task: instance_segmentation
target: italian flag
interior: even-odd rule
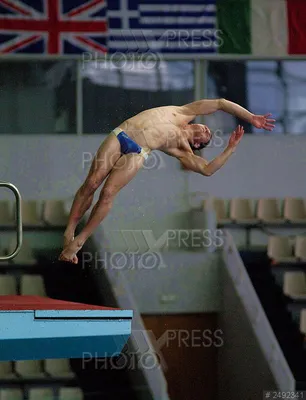
[[[217,16],[220,41],[219,53],[236,54],[250,54],[260,56],[306,55],[306,0],[217,0]]]

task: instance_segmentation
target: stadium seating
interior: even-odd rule
[[[265,224],[282,224],[285,222],[293,224],[306,224],[306,209],[305,200],[301,198],[285,197],[287,198],[262,198],[258,199],[246,198],[238,198],[226,199],[213,197],[213,205],[217,216],[217,220],[220,225],[231,223],[242,224],[255,223],[259,222]],[[65,200],[61,199],[55,199],[51,200],[46,200],[41,203],[35,200],[22,200],[23,222],[25,226],[40,227],[38,226],[53,227],[61,227],[65,226],[68,220],[68,213],[65,207]],[[10,226],[14,225],[15,217],[11,210],[14,210],[14,206],[7,200],[2,200],[0,203],[0,219],[2,227]]]
[[[279,206],[278,199],[274,198],[262,198],[258,200],[257,209],[257,217],[261,222],[266,223],[280,223],[284,222],[284,220],[281,214],[280,208]]]
[[[43,221],[52,226],[64,226],[68,221],[68,215],[65,209],[65,206],[64,201],[60,200],[49,200],[44,202],[43,209]]]
[[[28,399],[29,400],[55,400],[55,397],[53,389],[49,388],[31,388],[30,390],[29,388]]]
[[[23,361],[17,361],[15,364],[15,371],[20,377],[25,378],[38,379],[46,377],[43,371],[43,366],[42,361],[36,360],[27,360]]]
[[[41,218],[39,208],[39,204],[37,201],[33,200],[23,200],[22,203],[22,217],[23,223],[24,225],[33,226],[39,226],[43,225],[43,222]]]
[[[11,210],[11,206],[10,201],[6,200],[1,200],[0,203],[0,217],[1,225],[4,226],[13,226],[15,222],[15,218],[13,214],[12,216]]]
[[[269,258],[277,262],[290,262],[295,261],[295,258],[293,252],[293,246],[290,242],[290,238],[288,237],[274,236],[269,236],[268,240],[268,244],[267,251]]]
[[[297,236],[296,239],[294,253],[295,251],[295,257],[300,261],[306,261],[306,236]]]
[[[14,374],[13,367],[13,363],[11,362],[0,362],[0,379],[12,379],[16,378],[16,375]],[[1,396],[0,399],[1,400]]]
[[[45,361],[45,371],[51,376],[55,378],[73,378],[74,374],[70,367],[69,359],[48,359],[46,360]]]
[[[63,387],[65,388],[60,388],[59,393],[59,400],[83,400],[84,398],[83,394],[81,390],[82,389],[77,388]]]
[[[226,200],[218,198],[214,198],[213,201],[213,206],[216,213],[217,220],[219,224],[225,224],[231,222],[229,215],[229,211],[227,206],[226,204]]]
[[[22,295],[35,295],[45,297],[47,296],[46,293],[44,284],[43,279],[41,275],[29,275],[25,274],[21,276],[20,293]]]
[[[238,198],[236,199],[232,199],[230,202],[230,219],[235,222],[239,224],[240,223],[244,224],[249,223],[254,223],[258,222],[257,218],[256,218],[253,210],[252,209],[251,201],[250,199],[242,198]]]
[[[0,389],[0,400],[25,400],[23,399],[32,400],[84,400],[84,396],[82,390],[77,387],[59,387],[58,391],[58,395],[56,395],[57,390],[55,390],[51,387],[29,387],[27,395],[21,388],[17,388],[4,388]]]
[[[293,223],[301,223],[306,222],[306,210],[304,200],[301,198],[286,198],[284,201],[284,218],[289,221]]]
[[[26,239],[23,239],[23,241],[21,249],[17,255],[10,262],[14,264],[27,265],[32,265],[36,264],[37,260],[34,256],[33,251],[29,243]],[[16,246],[16,239],[14,236],[10,242],[8,249],[8,254],[12,253],[15,250]]]
[[[12,275],[2,275],[4,274],[0,275],[0,295],[16,295],[17,293],[17,283],[16,278]]]
[[[306,275],[304,272],[300,271],[293,271],[291,272],[287,272],[284,274],[284,278],[283,289],[284,294],[292,298],[293,299],[305,299],[306,301]]]
[[[22,390],[18,388],[7,388],[5,389],[0,389],[0,400],[24,400],[24,395]]]
[[[7,254],[7,249],[3,247],[1,247],[0,250],[0,254],[1,258],[3,256],[7,256],[8,252]],[[0,266],[6,266],[10,264],[10,261],[9,261],[5,260],[7,261],[2,261],[0,262]]]

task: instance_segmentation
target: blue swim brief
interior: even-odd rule
[[[115,135],[119,141],[120,143],[121,149],[121,153],[123,154],[127,154],[134,153],[141,154],[146,160],[148,157],[148,153],[140,146],[133,140],[120,128],[115,128],[111,133]]]

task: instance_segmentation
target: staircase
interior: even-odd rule
[[[296,390],[306,390],[306,352],[304,346],[304,336],[299,332],[299,327],[292,317],[287,307],[291,300],[283,294],[282,289],[276,282],[271,269],[271,265],[266,253],[253,251],[242,251],[240,254],[268,319],[285,356],[297,383]]]

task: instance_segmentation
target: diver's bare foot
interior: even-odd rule
[[[64,248],[62,252],[59,257],[59,260],[69,262],[76,264],[78,263],[78,258],[76,254],[82,248],[82,244],[77,240],[73,240],[75,241],[70,242],[70,244]]]

